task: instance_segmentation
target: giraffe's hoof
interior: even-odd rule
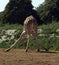
[[[25,52],[29,51],[27,50],[26,48]]]
[[[37,52],[40,52],[39,48],[38,50],[37,48]]]
[[[5,52],[11,51],[10,50],[10,49],[6,49]]]

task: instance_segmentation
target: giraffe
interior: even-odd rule
[[[23,32],[21,34],[18,40],[16,40],[16,42],[10,46],[11,47],[5,50],[8,51],[13,47],[15,46],[15,43],[16,45],[19,41],[23,42],[24,40],[25,35],[27,35],[28,40],[27,41],[26,51],[25,49],[26,53],[28,50],[30,38],[32,36],[35,38],[37,47],[37,51],[41,51],[39,50],[39,46],[40,44],[39,43],[37,31],[37,24],[38,26],[36,18],[33,16],[31,15],[27,17],[24,22]]]

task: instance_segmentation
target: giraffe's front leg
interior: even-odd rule
[[[23,43],[24,42],[24,38],[27,33],[25,32],[27,31],[23,31],[21,35],[20,36],[20,42]]]
[[[9,51],[19,42],[20,38],[17,40],[16,41],[16,42],[9,47],[11,48],[9,48],[4,51],[7,52]]]
[[[30,39],[30,35],[28,35],[28,37],[26,49],[25,51],[27,52],[28,50]]]
[[[21,34],[19,39],[18,40],[17,39],[15,43],[10,46],[11,47],[5,50],[7,52],[13,48],[19,41],[22,42],[24,42],[24,37],[26,34],[26,32],[24,30]]]

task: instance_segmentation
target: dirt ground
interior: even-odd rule
[[[27,52],[26,53],[24,49],[13,49],[8,52],[4,52],[4,49],[0,49],[0,65],[59,65],[59,52],[51,52],[53,51],[49,52],[43,52],[45,51],[38,52],[35,50],[30,50]]]

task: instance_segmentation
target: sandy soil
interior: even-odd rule
[[[59,52],[48,52],[40,51],[42,52],[37,52],[34,50],[30,50],[27,52],[26,53],[24,49],[12,49],[12,50],[8,52],[4,52],[4,49],[0,49],[0,65],[59,65]]]

